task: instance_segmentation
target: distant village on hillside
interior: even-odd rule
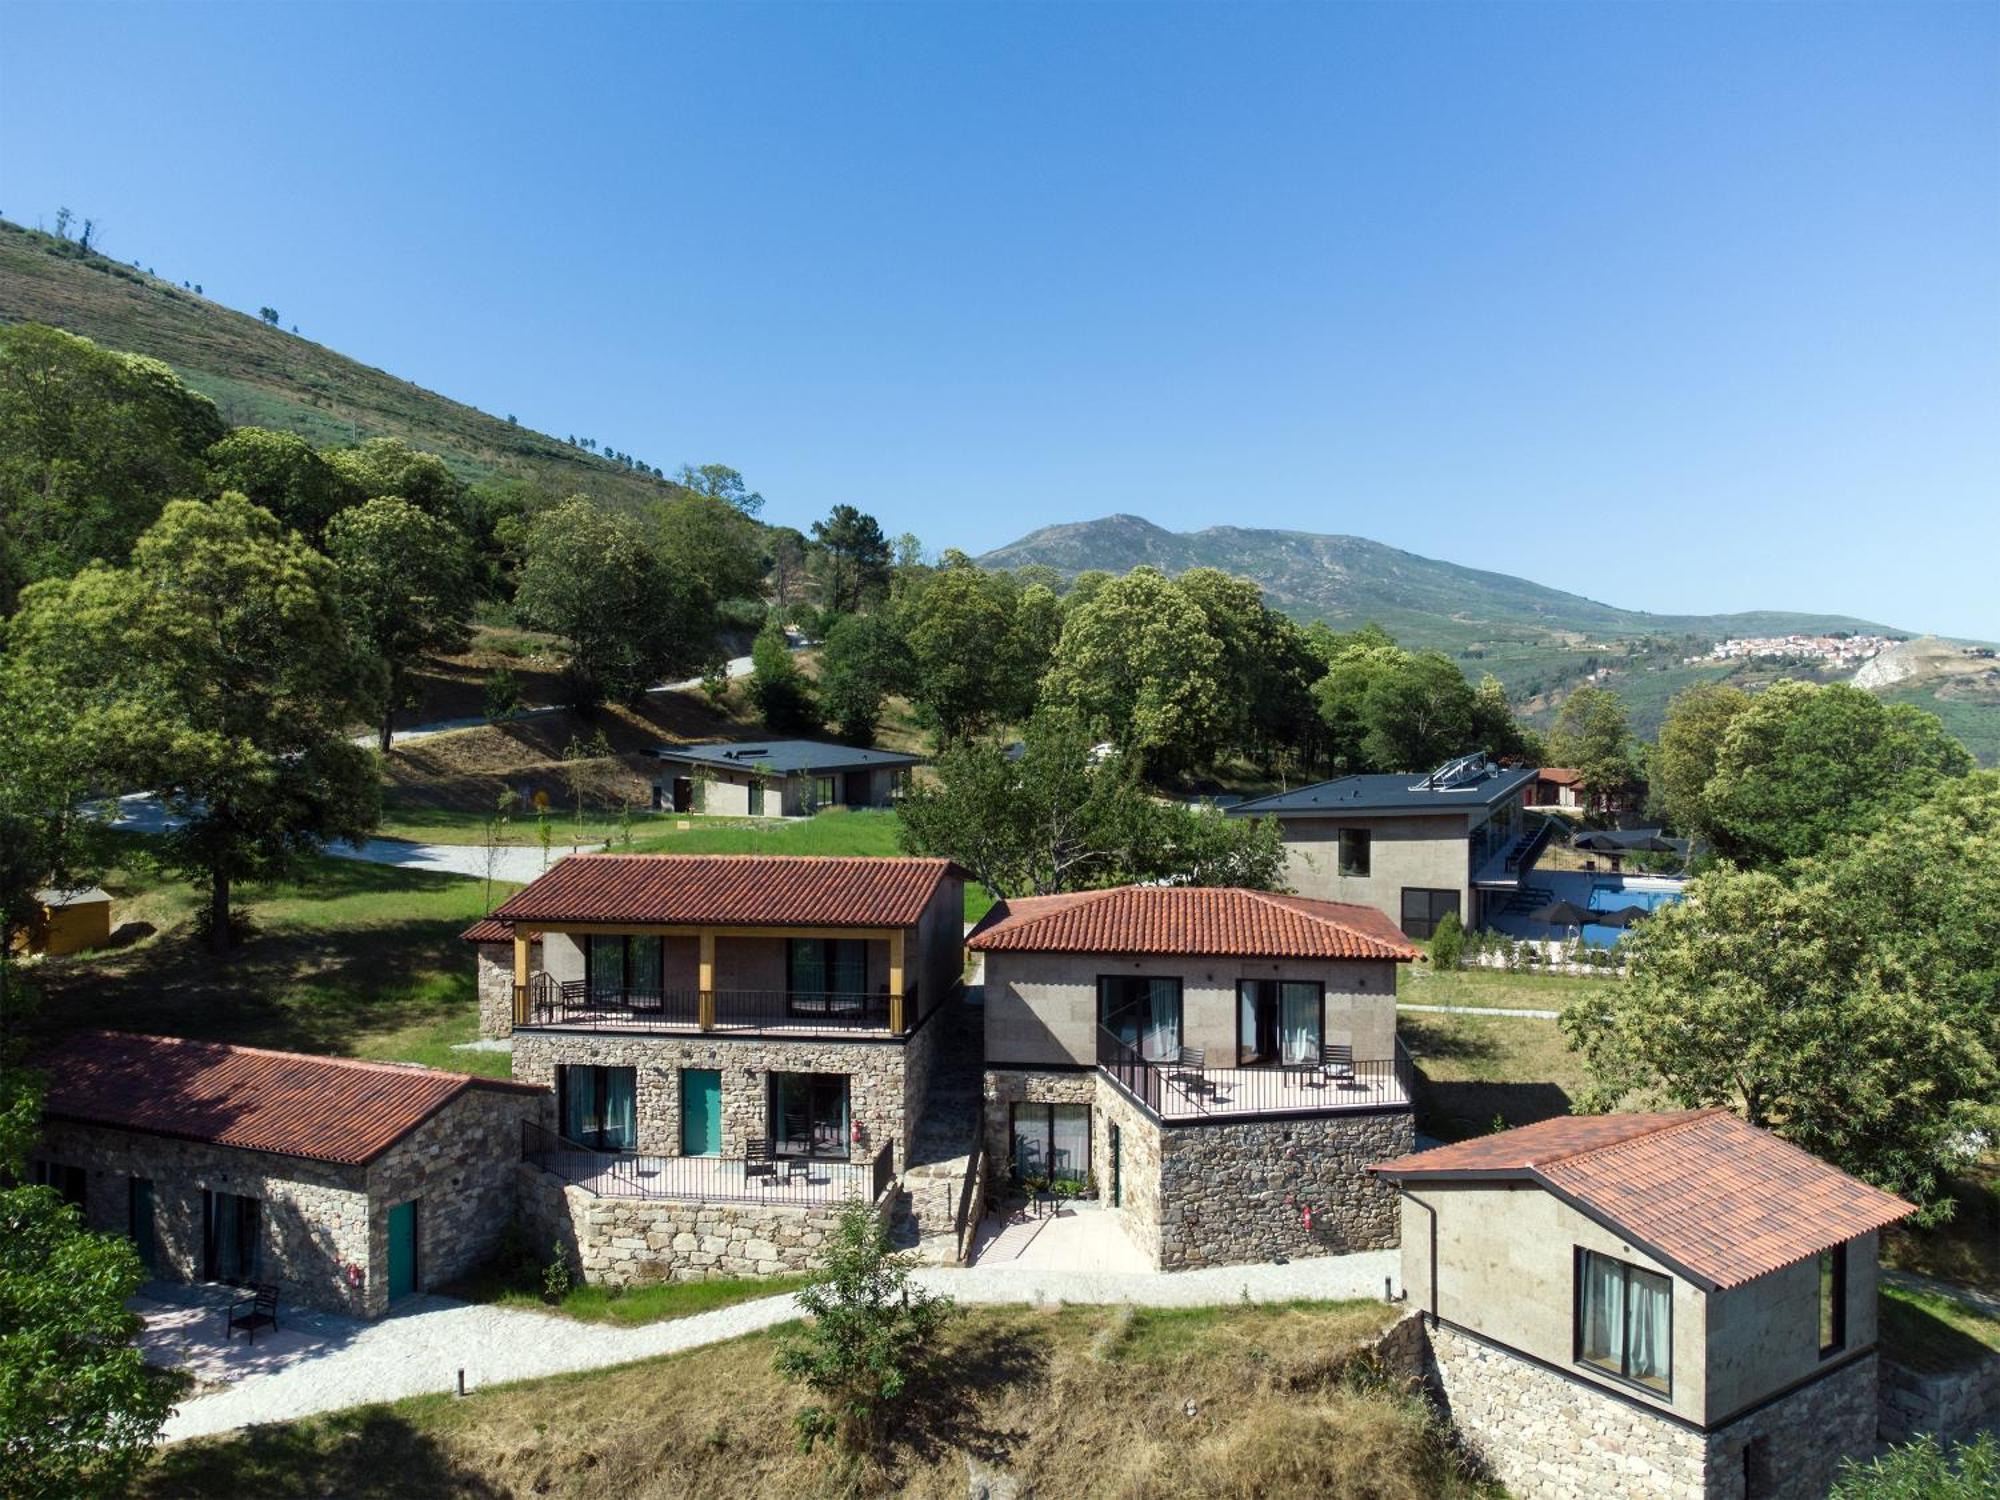
[[[1683,658],[1686,666],[1716,661],[1762,658],[1793,658],[1819,660],[1838,667],[1855,667],[1903,641],[1903,637],[1836,633],[1815,635],[1803,634],[1725,639],[1714,644],[1707,653]]]

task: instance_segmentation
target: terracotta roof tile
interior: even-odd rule
[[[1717,1288],[1737,1286],[1913,1214],[1912,1207],[1721,1109],[1670,1113],[1565,1117],[1397,1158],[1370,1169],[1393,1180],[1490,1178],[1532,1181],[1556,1193],[1664,1259]]]
[[[461,941],[475,944],[492,943],[511,943],[514,935],[513,923],[489,917],[475,923],[460,934]],[[540,942],[539,934],[531,936],[531,942]]]
[[[997,904],[966,941],[973,950],[1224,956],[1287,958],[1412,960],[1420,953],[1387,918],[1373,908],[1232,888],[1131,886],[1107,890],[1023,898]]]
[[[51,1117],[341,1164],[365,1164],[456,1097],[473,1088],[540,1093],[534,1085],[410,1066],[304,1055],[182,1039],[99,1031],[72,1035],[35,1060],[49,1078],[43,1111]]]
[[[741,855],[584,855],[570,855],[499,907],[493,917],[509,922],[665,922],[725,925],[793,925],[847,927],[888,927],[916,925],[945,878],[963,873],[944,859]]]

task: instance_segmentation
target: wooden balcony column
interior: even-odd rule
[[[905,1031],[905,931],[899,928],[888,933],[888,978],[889,1030],[900,1035]]]
[[[530,1023],[528,990],[531,965],[531,945],[535,934],[517,924],[514,929],[513,948],[514,1024],[519,1027]]]
[[[704,928],[698,935],[699,952],[698,967],[698,1026],[703,1031],[712,1031],[716,1025],[715,988],[715,932]]]

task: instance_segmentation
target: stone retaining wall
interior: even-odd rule
[[[510,943],[481,943],[476,946],[476,983],[480,1036],[487,1038],[505,1037],[512,1033],[514,1012],[513,947]],[[540,969],[541,945],[537,943],[530,948],[531,975]]]
[[[1886,1443],[1902,1443],[1919,1433],[1930,1432],[1942,1443],[1966,1442],[1987,1428],[2000,1428],[2000,1357],[1983,1361],[1970,1369],[1944,1374],[1920,1374],[1886,1359],[1881,1363],[1879,1422],[1880,1438]]]
[[[1279,1120],[1161,1126],[1159,1130],[1159,1263],[1171,1270],[1393,1248],[1401,1242],[1396,1191],[1366,1173],[1368,1165],[1408,1153],[1414,1148],[1414,1122],[1410,1110],[1351,1112]],[[1307,1206],[1314,1210],[1311,1229],[1304,1223]]]
[[[1433,1391],[1468,1447],[1517,1500],[1590,1500],[1603,1496],[1642,1500],[1822,1500],[1845,1457],[1865,1458],[1875,1444],[1878,1360],[1872,1353],[1714,1432],[1700,1432],[1441,1324],[1428,1330]]]
[[[662,1280],[693,1281],[740,1276],[765,1276],[809,1270],[818,1263],[820,1250],[837,1225],[842,1205],[787,1205],[600,1198],[524,1162],[517,1167],[521,1225],[531,1247],[541,1256],[559,1242],[586,1283],[623,1286]],[[896,1195],[893,1186],[875,1208],[882,1213]]]

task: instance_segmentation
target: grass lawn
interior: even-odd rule
[[[448,1294],[476,1302],[561,1314],[579,1321],[633,1327],[668,1320],[797,1290],[810,1279],[802,1274],[767,1277],[722,1278],[700,1281],[647,1283],[626,1288],[585,1285],[574,1287],[558,1304],[548,1304],[537,1287],[524,1284],[539,1281],[538,1269],[511,1275],[496,1268],[492,1268],[447,1289]]]
[[[1468,1007],[1560,1010],[1576,999],[1623,982],[1615,977],[1583,977],[1497,969],[1434,970],[1427,964],[1412,964],[1399,971],[1398,1002]]]
[[[1941,1373],[1965,1368],[2000,1354],[2000,1321],[1947,1296],[1917,1289],[1884,1284],[1879,1293],[1880,1338],[1885,1354],[1905,1367],[1922,1373]]]
[[[456,935],[483,912],[480,881],[331,858],[311,859],[295,881],[245,884],[236,891],[238,918],[247,913],[253,932],[235,951],[219,959],[210,954],[193,929],[196,891],[178,878],[150,868],[143,839],[126,835],[127,858],[103,882],[114,898],[114,947],[45,963],[30,971],[46,996],[36,1024],[46,1031],[87,1025],[228,1041],[329,1054],[421,1062],[462,1071],[507,1074],[511,1061],[505,1053],[453,1051],[451,1045],[477,1034],[472,954]]]
[[[1952,1220],[1929,1230],[1898,1225],[1884,1234],[1883,1262],[1896,1268],[2000,1295],[2000,1156],[1990,1156],[1950,1182],[1950,1195],[1957,1204]]]
[[[1581,1056],[1569,1051],[1556,1022],[1530,1018],[1403,1014],[1397,1027],[1417,1071],[1417,1129],[1443,1140],[1458,1140],[1571,1112],[1587,1078]]]
[[[968,1308],[946,1326],[938,1356],[890,1427],[884,1452],[865,1461],[799,1451],[792,1422],[804,1394],[774,1376],[775,1331],[620,1369],[449,1396],[425,1397],[165,1448],[136,1489],[144,1497],[452,1496],[788,1497],[889,1494],[932,1500],[966,1495],[968,1453],[1018,1479],[1025,1494],[1139,1499],[1349,1495],[1395,1500],[1459,1500],[1482,1492],[1462,1477],[1443,1426],[1413,1399],[1357,1376],[1352,1350],[1396,1314],[1378,1303],[1188,1310]]]

